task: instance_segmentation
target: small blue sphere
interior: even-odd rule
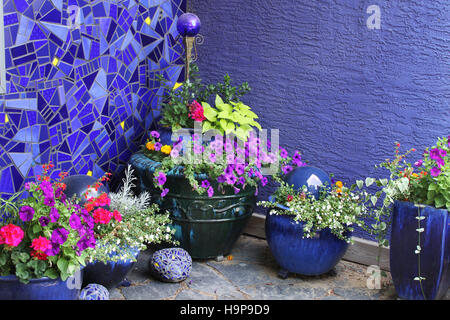
[[[167,248],[165,249],[159,250],[154,253],[149,261],[149,267],[152,274],[159,280],[166,282],[179,282],[185,280],[189,276],[192,266],[192,259],[188,252],[181,248]]]
[[[85,175],[79,174],[81,175],[72,175],[65,178],[62,183],[66,184],[66,189],[63,191],[67,198],[71,198],[75,195],[80,201],[81,206],[86,202],[86,198],[82,196],[88,190],[88,186],[91,186],[91,189],[89,190],[88,197],[96,197],[103,193],[109,193],[109,189],[107,185],[104,184],[99,187],[97,191],[92,187],[97,181],[96,177]]]
[[[194,37],[195,36],[199,33],[201,25],[200,19],[194,14],[192,13],[184,13],[178,18],[177,25],[177,29],[180,35],[184,37],[186,36],[190,37]]]
[[[109,292],[107,288],[99,284],[91,283],[81,290],[79,297],[79,300],[109,300]]]
[[[294,188],[298,190],[303,188],[303,186],[306,186],[308,191],[317,199],[319,198],[321,190],[325,187],[328,191],[332,189],[331,188],[332,183],[327,173],[320,169],[315,167],[307,166],[302,167],[298,167],[292,171],[286,176],[285,181],[290,185],[294,185]]]

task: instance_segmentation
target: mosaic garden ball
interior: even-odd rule
[[[103,286],[99,284],[91,283],[81,290],[79,297],[79,300],[109,300],[109,293],[108,289]]]
[[[177,29],[180,35],[184,37],[184,36],[193,37],[197,35],[199,33],[201,25],[200,19],[194,14],[192,13],[184,13],[178,18],[177,25]]]
[[[294,185],[295,190],[302,189],[305,185],[308,191],[317,199],[319,198],[321,190],[324,188],[331,191],[331,181],[327,173],[320,169],[315,167],[307,166],[302,167],[297,167],[286,176],[285,181],[290,185]]]
[[[181,248],[168,248],[156,251],[152,256],[149,261],[149,267],[151,272],[153,276],[159,280],[166,282],[179,282],[185,280],[189,276],[192,266],[192,259],[188,252]]]
[[[65,178],[62,182],[66,184],[66,188],[64,192],[67,197],[72,198],[75,194],[80,200],[81,205],[86,202],[86,198],[82,196],[87,190],[89,186],[93,186],[98,180],[94,177],[86,175],[73,175]],[[88,197],[96,197],[103,193],[109,193],[109,188],[105,185],[101,185],[96,192],[93,187],[89,190]]]

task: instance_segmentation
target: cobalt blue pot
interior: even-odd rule
[[[15,275],[9,275],[7,276],[0,276],[0,300],[77,300],[81,289],[81,278],[78,278],[79,283],[77,285],[76,277],[71,277],[64,281],[59,278],[57,279],[52,279],[45,277],[37,279],[31,279],[28,284],[21,283]]]
[[[393,216],[390,240],[390,270],[395,288],[398,296],[403,299],[416,300],[434,300],[441,299],[446,293],[450,286],[450,223],[447,210],[439,209],[429,206],[416,206],[411,202],[395,201],[393,209]],[[424,277],[422,284],[413,278],[418,277],[418,256],[415,252],[418,243],[419,233],[415,230],[419,228],[417,216],[419,211],[426,218],[420,221],[420,228],[425,229],[420,235],[421,246],[420,261],[420,276]]]
[[[120,285],[129,285],[126,279],[127,274],[131,271],[137,261],[127,260],[118,260],[117,262],[111,261],[103,262],[99,261],[95,261],[86,265],[84,269],[83,282],[83,288],[92,283],[100,284],[110,290]],[[136,260],[139,254],[139,250],[135,249],[131,249],[134,256],[135,256]]]
[[[266,216],[265,227],[266,239],[273,256],[280,267],[281,267],[280,276],[285,278],[289,272],[304,275],[320,275],[331,271],[341,259],[344,255],[348,247],[348,243],[332,234],[331,230],[327,228],[318,232],[314,238],[303,238],[303,231],[304,223],[294,221],[293,216],[287,215],[277,215],[269,214],[270,208]],[[288,207],[278,206],[284,210]]]

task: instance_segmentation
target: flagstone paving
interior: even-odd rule
[[[167,283],[158,281],[151,276],[148,267],[148,262],[152,251],[146,251],[141,253],[135,266],[128,276],[131,283],[128,287],[122,286],[110,291],[110,300],[393,300],[397,299],[396,293],[389,274],[382,278],[382,289],[369,289],[367,285],[368,275],[366,266],[342,260],[330,273],[319,276],[303,276],[290,274],[286,280],[278,277],[278,266],[273,258],[265,240],[243,235],[236,244],[229,257],[225,257],[222,261],[211,260],[203,261],[194,261],[190,275],[186,280],[180,283]],[[445,299],[450,301],[450,290]]]

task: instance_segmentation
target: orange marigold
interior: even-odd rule
[[[150,142],[148,142],[147,141],[146,146],[147,149],[152,151],[155,150],[154,144]]]

